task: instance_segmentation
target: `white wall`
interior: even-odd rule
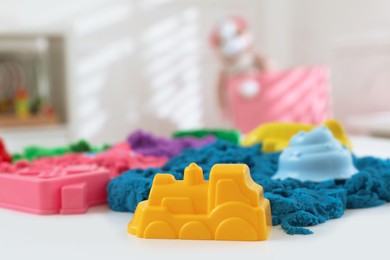
[[[65,37],[67,70],[66,74],[67,124],[61,131],[56,132],[54,145],[84,138],[96,143],[113,142],[124,139],[128,133],[138,128],[143,128],[167,136],[172,130],[199,127],[217,127],[226,126],[216,105],[216,87],[218,67],[217,60],[209,45],[209,34],[216,21],[227,15],[236,14],[246,17],[255,33],[259,48],[264,47],[264,31],[263,0],[73,0],[65,1],[55,0],[0,0],[0,33],[37,34],[53,34]],[[44,143],[33,132],[48,136],[54,132],[51,128],[25,129],[26,140],[17,146]]]
[[[307,0],[294,0],[294,5],[292,5],[292,49],[293,64],[311,64],[321,62],[330,63],[333,55],[332,50],[333,44],[341,39],[356,35],[361,36],[381,32],[389,32],[390,18],[390,2],[385,0],[345,0],[337,1],[317,0],[313,1]]]
[[[262,1],[250,0],[243,1],[231,0],[174,0],[158,1],[152,0],[123,1],[119,0],[90,9],[90,13],[74,20],[70,38],[70,74],[71,78],[70,103],[70,120],[73,139],[83,137],[95,141],[106,141],[111,142],[123,139],[131,131],[140,127],[167,136],[172,130],[202,127],[219,127],[226,126],[216,105],[216,87],[218,66],[216,58],[209,45],[209,34],[214,23],[226,15],[235,14],[246,16],[257,35],[257,43],[263,42],[263,17],[259,14],[262,10]],[[110,12],[114,14],[115,20],[105,16]]]
[[[266,1],[271,10],[281,9],[280,15],[281,23],[286,27],[277,26],[276,29],[286,35],[288,39],[282,38],[278,39],[272,36],[272,28],[265,37],[273,39],[267,44],[269,53],[284,53],[278,57],[285,60],[281,63],[288,66],[305,65],[328,64],[333,72],[333,96],[335,116],[345,121],[352,116],[390,109],[390,104],[388,100],[390,96],[390,78],[386,69],[390,64],[390,1],[382,0],[344,0],[340,1],[318,0],[276,0],[278,1]],[[273,21],[277,20],[278,10],[274,14]],[[289,46],[284,45],[284,41]]]

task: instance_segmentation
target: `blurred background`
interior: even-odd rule
[[[316,0],[66,0],[0,0],[0,135],[7,143],[12,152],[20,151],[24,146],[32,144],[47,146],[61,145],[83,138],[98,144],[118,142],[136,129],[141,128],[163,135],[179,129],[235,127],[223,115],[217,101],[217,82],[221,65],[209,42],[210,33],[217,22],[228,15],[237,15],[246,18],[254,38],[254,47],[267,57],[275,67],[281,70],[303,66],[327,66],[331,73],[329,78],[330,94],[329,102],[332,116],[340,120],[350,133],[390,137],[390,2],[385,0],[346,0],[338,1]],[[290,95],[287,88],[284,95]]]

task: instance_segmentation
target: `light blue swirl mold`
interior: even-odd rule
[[[279,158],[279,164],[277,173],[272,178],[279,179],[294,178],[303,181],[312,181],[319,182],[331,179],[347,179],[359,171],[353,166],[352,155],[349,150],[341,145],[333,136],[327,127],[323,126],[316,128],[309,132],[301,132],[291,138],[289,146],[283,151]]]

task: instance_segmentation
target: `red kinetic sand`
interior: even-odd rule
[[[315,67],[311,68],[298,68],[289,70],[274,72],[267,72],[260,75],[243,75],[232,78],[229,83],[229,94],[235,127],[246,133],[262,123],[271,122],[297,122],[313,124],[320,124],[328,118],[330,113],[329,95],[330,87],[328,80],[328,69],[321,67]]]
[[[116,177],[121,173],[130,169],[139,168],[160,167],[166,163],[167,159],[166,157],[159,157],[145,156],[133,153],[129,145],[125,141],[115,146],[104,152],[90,155],[78,154],[68,154],[58,157],[47,157],[38,159],[33,162],[33,164],[37,164],[60,165],[64,166],[71,165],[78,165],[91,164],[100,166],[108,169],[110,173],[110,177]]]
[[[0,163],[3,162],[11,162],[12,158],[11,157],[7,151],[3,142],[1,138],[0,141]]]

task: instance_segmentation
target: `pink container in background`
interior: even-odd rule
[[[330,116],[330,94],[329,71],[326,67],[315,67],[309,68],[301,67],[282,71],[268,72],[256,75],[239,75],[230,78],[228,83],[230,104],[231,104],[234,126],[245,133],[250,131],[262,123],[279,121],[280,122],[297,122],[315,124],[321,123]]]

